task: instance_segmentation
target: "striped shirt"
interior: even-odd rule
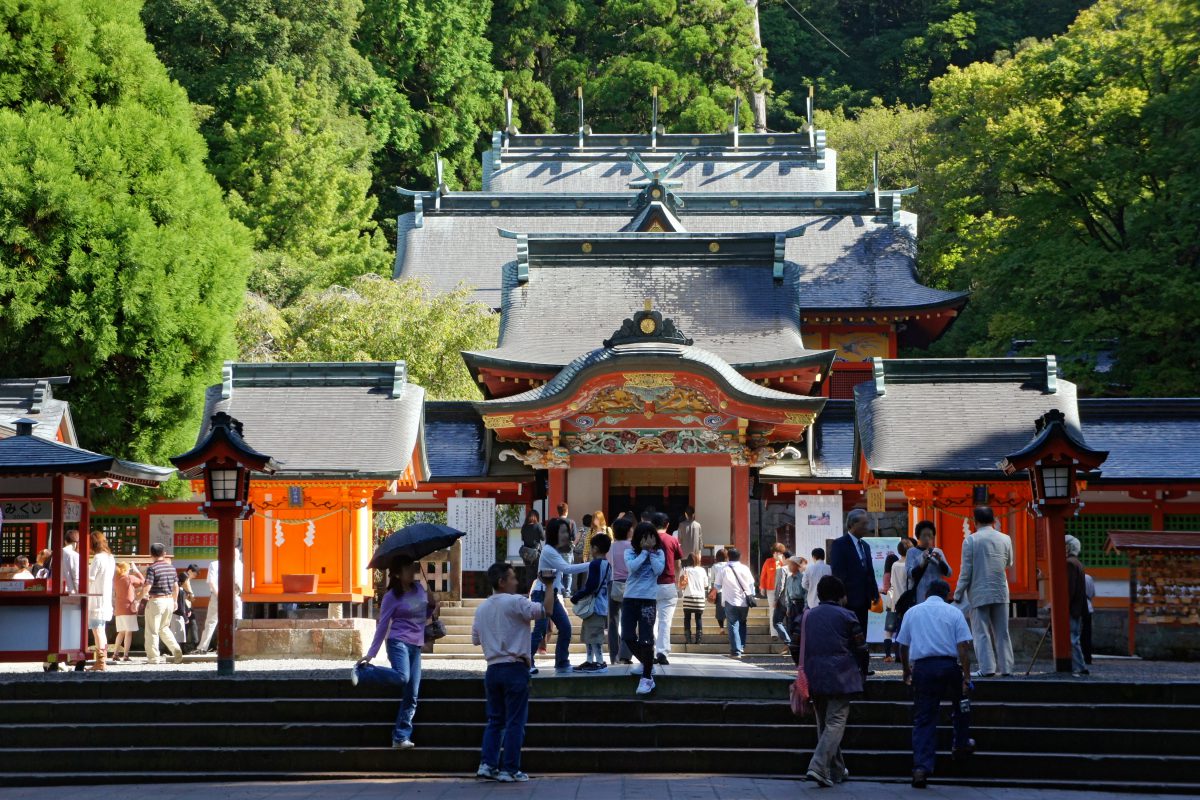
[[[149,586],[149,597],[155,597],[165,596],[175,597],[177,590],[177,575],[173,566],[168,561],[159,561],[152,564],[147,568],[145,576],[146,582]]]

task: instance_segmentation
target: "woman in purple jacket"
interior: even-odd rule
[[[400,749],[409,749],[415,746],[411,739],[421,674],[421,649],[424,644],[424,633],[427,620],[437,620],[441,603],[428,595],[422,582],[416,580],[417,564],[410,559],[401,558],[393,562],[388,589],[382,600],[374,639],[367,654],[353,667],[350,681],[355,685],[383,685],[402,689],[402,699],[392,736],[392,747]],[[391,669],[370,664],[386,637],[387,653]]]
[[[825,788],[844,781],[848,774],[841,755],[840,746],[845,730],[851,698],[863,692],[869,656],[865,636],[856,615],[845,607],[846,591],[841,579],[827,574],[817,585],[818,606],[807,611],[802,624],[804,666],[815,711],[819,739],[807,771],[807,777]]]

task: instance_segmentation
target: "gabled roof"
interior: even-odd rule
[[[27,417],[39,423],[34,430],[34,436],[55,441],[59,429],[65,427],[64,438],[68,444],[76,445],[77,441],[68,402],[54,398],[53,386],[66,386],[70,380],[68,376],[38,378],[0,378],[0,437],[10,435],[15,431],[15,420]]]
[[[826,197],[821,205],[778,198],[727,197],[719,205],[683,195],[684,207],[673,212],[681,226],[691,233],[765,233],[804,232],[786,239],[783,257],[797,268],[797,306],[804,311],[893,311],[963,306],[968,293],[939,290],[921,285],[916,274],[915,215],[904,212],[881,214],[868,210],[861,193],[841,193]],[[400,216],[395,277],[426,279],[438,291],[448,291],[462,284],[475,289],[474,299],[497,309],[503,304],[503,266],[517,262],[519,253],[514,241],[497,236],[497,228],[520,233],[612,233],[632,229],[642,212],[630,205],[632,195],[605,200],[592,196],[568,203],[524,200],[452,195],[441,199],[443,208]],[[862,206],[859,214],[839,210]]]
[[[797,299],[800,270],[794,265],[777,264],[775,235],[613,234],[602,236],[531,235],[522,243],[528,248],[526,260],[504,266],[503,316],[498,348],[463,355],[472,370],[488,365],[529,365],[560,369],[582,354],[589,353],[612,332],[612,324],[648,300],[695,340],[696,345],[738,368],[770,364],[828,366],[833,352],[806,350],[800,336]]]
[[[783,460],[759,470],[758,481],[765,483],[790,483],[794,482],[823,483],[854,482],[856,461],[854,412],[853,401],[830,399],[814,422],[808,435],[812,436],[811,459],[797,461]]]
[[[1110,451],[1100,476],[1090,483],[1137,482],[1157,482],[1175,480],[1200,480],[1200,398],[1137,398],[1133,399],[1081,399],[1078,405],[1084,435],[1091,446]]]
[[[874,360],[876,378],[855,387],[856,422],[861,450],[871,471],[880,477],[968,480],[1000,480],[1004,478],[996,463],[1029,443],[1034,421],[1052,408],[1063,412],[1067,429],[1082,440],[1074,384],[1059,379],[1054,356],[1036,359],[954,359]]]
[[[748,380],[718,356],[699,347],[663,342],[648,342],[615,345],[596,349],[574,360],[546,383],[528,391],[503,398],[476,402],[475,406],[480,414],[492,414],[521,409],[535,408],[558,402],[591,373],[633,369],[665,369],[694,371],[713,377],[734,398],[760,405],[803,409],[818,413],[826,402],[824,398],[798,395],[765,387]]]
[[[683,151],[687,158],[662,177],[687,192],[774,191],[832,191],[836,189],[836,152],[826,149],[824,131],[815,131],[811,139],[808,134],[740,134],[735,141],[732,135],[673,134],[663,135],[587,135],[581,140],[574,135],[535,135],[495,136],[493,149],[484,154],[484,191],[571,193],[626,190],[643,179],[645,174],[630,160],[630,153],[637,154],[649,169],[660,169]]]
[[[256,364],[226,362],[223,383],[207,389],[204,420],[221,410],[238,419],[244,426],[244,439],[251,448],[270,455],[280,466],[275,478],[331,476],[345,478],[397,478],[407,469],[420,439],[424,389],[407,381],[403,362],[287,363]],[[207,421],[198,435],[198,442],[208,433]]]
[[[160,485],[174,474],[174,469],[147,465],[97,453],[37,436],[34,432],[32,418],[16,421],[16,435],[0,440],[0,475],[13,476],[31,476],[57,474],[100,479],[109,479],[132,484],[155,487]]]

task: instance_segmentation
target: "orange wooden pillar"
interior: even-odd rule
[[[1068,602],[1065,532],[1065,516],[1073,511],[1072,507],[1043,506],[1043,516],[1038,518],[1039,527],[1044,538],[1047,566],[1052,636],[1053,655],[1057,672],[1070,672],[1072,659]]]
[[[731,537],[735,546],[742,554],[747,563],[749,559],[750,524],[749,517],[750,484],[749,477],[749,466],[733,466],[731,470]]]
[[[546,518],[551,518],[557,515],[558,505],[567,501],[567,469],[553,468],[548,470],[548,488]]]

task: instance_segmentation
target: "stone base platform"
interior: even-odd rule
[[[283,657],[315,659],[357,660],[366,653],[374,635],[376,625],[374,620],[361,618],[338,619],[276,619],[240,620],[235,635],[235,651],[238,659],[273,659]]]

